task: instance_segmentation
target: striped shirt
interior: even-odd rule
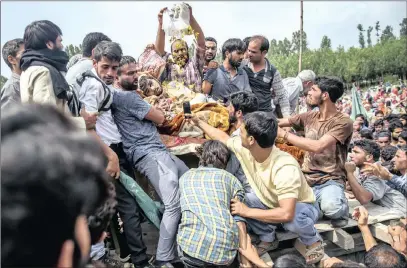
[[[208,263],[219,265],[227,265],[231,263],[236,256],[239,245],[238,232],[238,227],[233,217],[230,213],[230,207],[231,199],[235,197],[243,201],[244,196],[244,191],[242,186],[238,180],[232,175],[224,170],[207,167],[198,167],[200,168],[190,170],[181,177],[179,183],[182,218],[181,223],[179,227],[177,239],[178,244],[184,252],[190,256]]]

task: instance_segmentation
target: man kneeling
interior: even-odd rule
[[[297,161],[290,154],[280,151],[274,144],[277,134],[277,120],[271,113],[261,112],[253,112],[245,116],[244,121],[240,128],[242,136],[231,138],[225,133],[210,126],[196,117],[192,117],[194,122],[212,138],[220,141],[227,145],[230,150],[234,152],[241,164],[250,185],[254,191],[245,195],[245,204],[237,200],[232,201],[232,215],[238,215],[246,219],[248,225],[260,238],[262,242],[258,247],[264,249],[259,255],[274,248],[276,224],[283,224],[284,228],[299,235],[299,241],[307,247],[305,253],[308,263],[317,263],[323,256],[323,249],[321,245],[321,239],[314,225],[318,219],[319,210],[315,204],[315,197],[312,190],[308,185]]]
[[[218,141],[207,141],[200,147],[197,150],[200,157],[199,167],[188,171],[181,177],[179,183],[182,218],[179,228],[177,238],[179,255],[181,259],[186,267],[228,266],[235,260],[239,245],[239,237],[241,242],[241,247],[246,244],[246,230],[244,222],[234,222],[239,220],[238,218],[234,219],[230,212],[230,204],[232,199],[243,200],[244,196],[244,190],[237,178],[225,170],[228,161],[230,157],[230,153],[227,147]]]

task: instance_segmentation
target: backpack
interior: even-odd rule
[[[86,78],[93,78],[99,81],[103,85],[104,93],[104,98],[97,112],[101,112],[109,110],[112,102],[112,96],[111,91],[107,85],[97,76],[90,70],[89,70],[77,76],[74,84],[69,85],[69,90],[67,91],[68,101],[68,106],[70,111],[74,117],[79,117],[82,106],[82,104],[79,99],[79,93],[83,83]]]

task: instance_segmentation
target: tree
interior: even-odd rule
[[[382,32],[381,38],[381,42],[386,42],[391,39],[394,39],[395,37],[393,33],[393,27],[392,27],[388,25],[387,25],[383,31]]]
[[[4,85],[7,81],[8,79],[2,75],[0,75],[0,88],[2,89]]]
[[[291,44],[292,42],[292,47],[291,51],[295,53],[299,53],[300,47],[300,31],[297,31],[292,33],[292,39]],[[302,51],[304,52],[308,49],[307,36],[305,31],[303,31],[302,42]]]
[[[380,27],[380,23],[381,22],[377,21],[375,26],[377,41],[378,44],[380,40],[379,41],[380,33],[379,35]]]
[[[70,58],[75,55],[78,54],[82,54],[82,45],[77,46],[73,46],[72,44],[65,46],[65,52],[67,53],[69,58]]]
[[[372,47],[371,32],[372,34],[373,28],[372,26],[369,26],[367,32],[367,41],[368,47]]]
[[[359,31],[359,43],[361,48],[365,48],[365,41],[363,32],[366,30],[363,29],[363,25],[362,24],[359,24],[358,23],[357,28]]]
[[[401,28],[400,29],[400,37],[405,36],[407,36],[407,18],[403,18],[402,23],[399,24]]]
[[[324,35],[321,42],[320,48],[323,49],[331,49],[331,41],[329,37],[325,35]]]

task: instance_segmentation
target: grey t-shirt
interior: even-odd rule
[[[134,163],[135,163],[147,154],[153,151],[165,151],[166,147],[162,142],[156,127],[153,122],[145,119],[145,117],[151,109],[151,105],[146,102],[134,91],[126,91],[118,90],[113,93],[113,102],[111,108],[115,122],[122,137],[123,147],[128,159]]]
[[[400,212],[400,216],[406,215],[407,207],[407,201],[405,197],[399,192],[391,188],[387,185],[385,181],[375,176],[369,176],[359,175],[359,181],[364,188],[371,193],[372,193],[373,197],[372,202],[395,211]]]
[[[231,93],[241,91],[252,92],[249,83],[249,79],[246,72],[241,68],[237,68],[237,73],[234,77],[230,77],[229,72],[225,69],[223,65],[219,66],[221,67],[215,69],[211,69],[207,71],[204,77],[204,81],[208,81],[213,86],[209,95],[213,97],[215,100],[219,100],[224,101],[225,99],[229,99]]]

